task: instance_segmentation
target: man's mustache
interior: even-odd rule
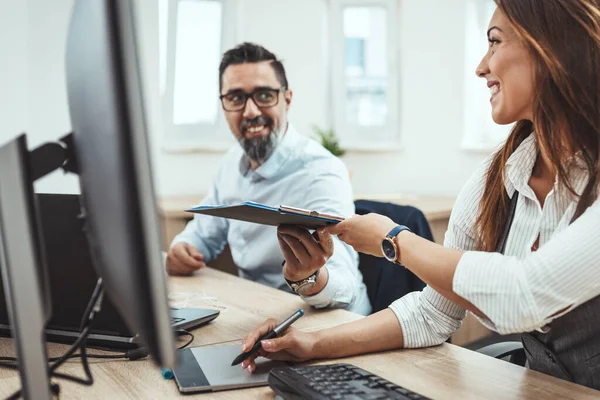
[[[240,131],[244,132],[245,130],[248,126],[257,125],[264,125],[270,128],[272,128],[272,119],[271,119],[267,117],[262,116],[249,120],[243,120],[240,124]]]

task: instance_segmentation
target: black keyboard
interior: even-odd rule
[[[286,400],[299,399],[342,399],[346,400],[361,399],[428,399],[428,398],[391,382],[367,371],[352,365],[339,363],[335,364],[312,366],[299,366],[276,368],[269,373],[268,381],[271,388],[281,397]]]

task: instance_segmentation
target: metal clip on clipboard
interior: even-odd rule
[[[312,210],[308,210],[294,207],[281,205],[278,209],[282,212],[286,212],[290,213],[323,218],[338,221],[338,222],[345,221],[343,217],[322,213]]]

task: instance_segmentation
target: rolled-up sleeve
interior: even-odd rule
[[[442,296],[430,287],[426,287],[423,291],[410,293],[392,303],[390,307],[397,317],[403,332],[404,348],[415,348],[432,346],[440,344],[447,340],[460,326],[466,314],[465,310]]]
[[[467,252],[463,255],[456,269],[453,281],[454,292],[469,301],[485,314],[490,321],[481,320],[501,334],[532,331],[540,328],[574,308],[595,297],[600,295],[600,281],[598,270],[600,255],[600,230],[597,225],[600,220],[600,202],[596,201],[582,216],[564,230],[553,237],[535,252],[522,259],[497,253]]]
[[[392,303],[389,308],[395,313],[402,330],[404,347],[409,348],[416,348],[432,346],[440,344],[447,340],[461,325],[466,315],[466,310],[444,297],[428,285],[420,292],[413,292],[406,295]],[[455,242],[462,242],[465,247],[472,244],[472,239],[455,225],[451,223],[444,242],[445,247],[461,249]]]

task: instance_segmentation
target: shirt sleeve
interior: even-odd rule
[[[558,233],[540,248],[523,259],[502,255],[498,253],[466,252],[462,257],[455,272],[453,283],[453,291],[472,303],[489,318],[489,322],[495,330],[502,334],[531,331],[540,328],[573,309],[600,294],[600,280],[598,276],[598,261],[600,257],[600,230],[597,225],[600,220],[600,203],[598,199],[587,211],[563,231]]]
[[[417,348],[438,345],[446,341],[461,325],[466,315],[466,310],[444,297],[428,285],[420,292],[412,292],[393,302],[390,307],[396,316],[402,329],[404,348]],[[457,229],[456,225],[449,225],[449,229],[445,236],[444,247],[465,250],[456,244],[461,243],[466,247],[472,245],[473,240],[463,232]]]
[[[221,253],[227,242],[228,220],[224,218],[220,218],[201,214],[195,214],[193,219],[187,224],[184,230],[172,240],[171,247],[178,243],[183,242],[187,243],[197,248],[199,252],[205,256],[205,262],[209,262]],[[213,182],[207,196],[201,201],[200,205],[216,205],[221,204],[219,200],[219,194],[217,184],[218,176]]]
[[[350,246],[333,236],[334,252],[326,264],[329,276],[326,286],[317,294],[310,296],[302,296],[304,301],[317,308],[331,307],[351,309],[361,291],[362,279],[358,271],[358,254]],[[317,211],[345,217],[353,216],[355,210],[352,191],[347,170],[339,159],[331,157],[325,160],[319,160],[317,165],[312,165],[308,167],[310,171],[314,171],[311,185],[305,200],[306,208]]]
[[[444,297],[428,285],[423,291],[410,293],[397,300],[390,305],[390,309],[395,313],[401,327],[403,335],[404,347],[409,348],[427,347],[440,344],[447,340],[461,325],[466,315],[466,310]],[[489,160],[486,161],[463,188],[458,196],[450,217],[448,229],[445,235],[444,247],[452,248],[464,251],[474,249],[476,244],[473,228],[477,215],[478,209],[472,205],[479,204]]]

